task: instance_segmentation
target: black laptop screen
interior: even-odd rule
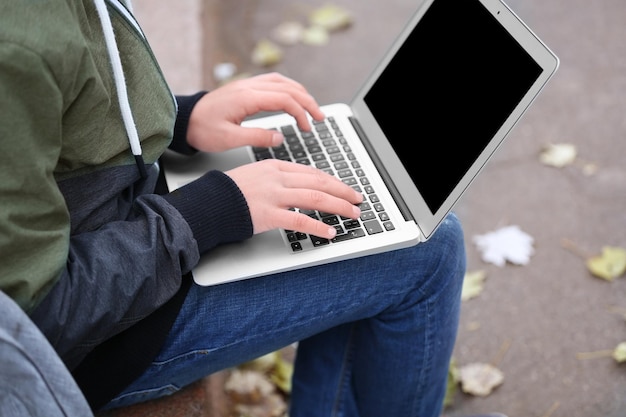
[[[541,68],[503,28],[487,9],[476,0],[436,0],[365,96],[365,103],[374,116],[426,201],[429,208],[434,214],[454,188],[541,73]],[[398,120],[410,120],[411,129],[407,124]]]

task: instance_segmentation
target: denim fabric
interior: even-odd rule
[[[455,215],[451,213],[429,241],[409,248],[332,264],[209,287],[193,285],[164,347],[149,369],[106,407],[113,408],[167,395],[206,375],[241,363],[296,342],[298,346],[291,401],[290,417],[322,417],[326,416],[361,417],[437,417],[441,412],[449,362],[456,338],[460,308],[460,296],[466,262],[462,229]]]

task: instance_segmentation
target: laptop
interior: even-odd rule
[[[310,164],[332,173],[364,194],[361,218],[357,222],[327,213],[305,212],[337,227],[338,237],[330,240],[287,230],[274,230],[256,235],[247,241],[219,246],[204,256],[193,272],[195,282],[201,285],[212,285],[323,264],[413,246],[429,239],[558,68],[559,58],[500,0],[424,0],[390,48],[349,104],[339,103],[321,106],[328,119],[315,124],[312,133],[299,131],[292,117],[286,114],[267,114],[244,121],[243,125],[282,130],[286,138],[284,146],[270,149],[246,147],[213,154],[200,153],[191,157],[167,153],[162,160],[167,186],[172,191],[212,169],[225,170],[263,158],[293,159],[297,163]]]

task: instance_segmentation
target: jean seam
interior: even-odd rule
[[[353,337],[355,329],[355,325],[353,324],[350,329],[350,333],[344,354],[344,358],[342,362],[342,366],[339,374],[340,376],[334,403],[331,412],[331,416],[338,417],[341,415],[341,401],[343,397],[343,393],[346,392],[346,385],[350,384],[350,378],[352,366],[351,367],[353,346]]]

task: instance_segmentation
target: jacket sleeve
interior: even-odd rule
[[[173,138],[169,148],[174,151],[182,154],[191,155],[198,151],[189,145],[186,140],[189,119],[194,106],[207,92],[204,90],[193,95],[183,96],[180,95],[175,97],[177,102],[178,110],[174,129]]]
[[[56,184],[54,170],[60,155],[63,105],[62,95],[52,74],[39,56],[11,43],[0,41],[0,131],[0,287],[24,309],[28,311],[36,305],[59,277],[67,258],[70,227],[69,214],[62,195]]]
[[[23,48],[0,42],[0,235],[0,288],[18,302],[51,342],[68,367],[72,368],[95,346],[150,314],[174,295],[180,286],[181,276],[196,265],[201,253],[224,241],[240,240],[250,236],[252,230],[247,206],[237,186],[223,173],[211,172],[169,195],[161,196],[147,192],[154,184],[156,167],[140,191],[134,186],[121,189],[110,208],[119,211],[120,205],[129,205],[128,216],[109,221],[94,228],[78,225],[76,209],[68,203],[71,193],[78,193],[82,200],[98,193],[81,178],[69,192],[55,177],[55,167],[62,162],[63,115],[68,105],[66,86],[59,85],[59,78],[39,56]],[[136,175],[136,169],[130,166],[111,171],[97,171],[89,175],[103,175],[92,182],[111,188],[116,182],[133,184],[124,175]],[[243,227],[232,226],[243,219]],[[110,210],[103,210],[101,216],[107,216]]]
[[[63,162],[63,118],[69,107],[72,87],[63,82],[84,85],[82,81],[69,76],[60,77],[49,63],[28,49],[9,42],[0,42],[0,232],[0,288],[18,303],[39,327],[67,364],[77,361],[96,344],[129,326],[152,312],[175,294],[180,285],[182,271],[192,269],[199,257],[192,232],[179,212],[161,197],[148,195],[137,199],[121,191],[119,200],[110,206],[115,208],[128,201],[130,216],[102,226],[84,227],[77,223],[55,176],[55,168]],[[86,184],[73,192],[88,200],[98,192]],[[106,187],[120,179],[109,176],[100,181]],[[98,217],[107,216],[103,211]]]

